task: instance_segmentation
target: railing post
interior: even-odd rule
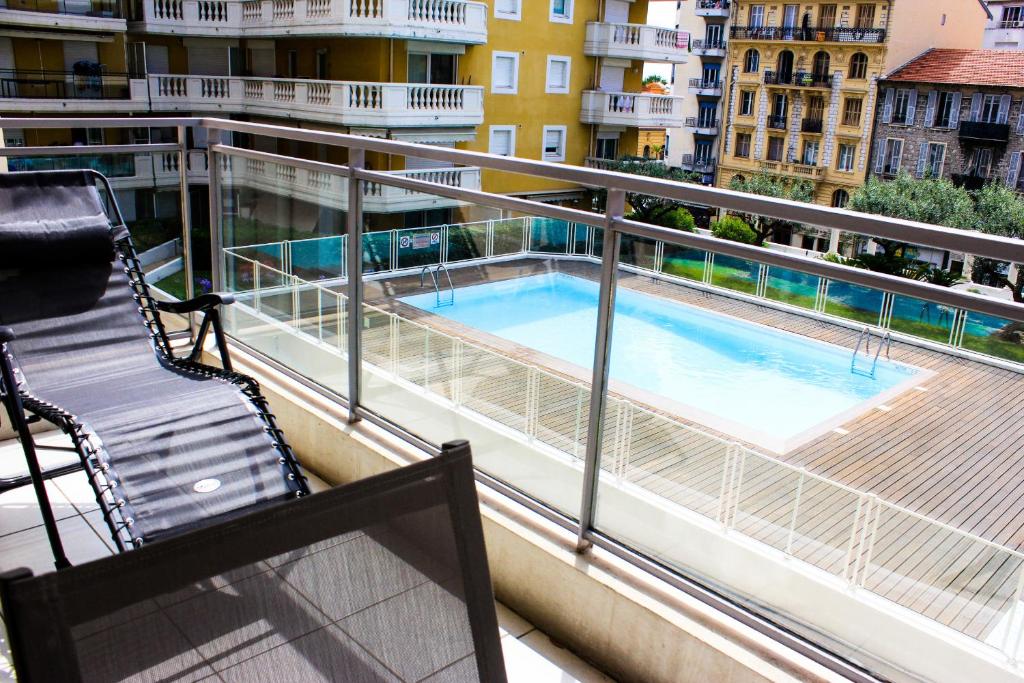
[[[588,538],[594,517],[598,482],[600,471],[601,442],[603,435],[608,384],[614,307],[617,282],[617,268],[622,234],[614,227],[614,220],[622,217],[625,205],[625,191],[609,188],[606,202],[606,206],[599,301],[589,413],[588,437],[584,465],[583,486],[577,547],[578,553],[585,550],[592,544]]]
[[[180,204],[182,226],[182,240],[183,262],[185,273],[185,290],[187,300],[195,297],[194,286],[195,279],[192,260],[191,237],[191,214],[187,175],[187,139],[185,126],[179,125],[177,129],[177,137],[179,161]],[[192,316],[189,316],[190,331],[192,327]]]
[[[226,267],[223,251],[221,188],[220,168],[214,147],[221,142],[221,130],[212,128],[208,130],[209,220],[211,247],[211,279],[213,291],[224,291],[226,284],[224,278]]]
[[[348,395],[349,413],[348,420],[351,424],[360,420],[357,411],[360,401],[361,379],[361,343],[362,301],[363,297],[361,264],[362,256],[362,191],[361,182],[355,175],[355,171],[365,166],[365,152],[361,149],[349,148],[349,156],[348,201],[346,219],[347,239],[348,303]]]
[[[792,549],[799,509],[804,483],[806,472],[805,468],[801,466],[795,494],[794,503],[791,519],[790,527],[788,533],[785,553],[787,556],[792,555]]]

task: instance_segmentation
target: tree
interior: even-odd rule
[[[693,218],[682,203],[669,199],[636,193],[627,193],[626,199],[629,209],[624,217],[637,221],[655,225],[689,231],[693,230]],[[606,161],[602,165],[605,170],[615,171],[680,182],[700,182],[701,178],[700,174],[670,168],[666,164],[656,161],[619,161]],[[600,190],[595,197],[598,206],[604,206],[607,194],[605,190]],[[685,216],[679,213],[680,209],[685,212]]]
[[[667,80],[663,77],[657,74],[651,74],[644,78],[642,82],[642,86],[646,86],[652,83],[659,83],[667,86]]]
[[[998,183],[989,183],[976,193],[975,199],[974,222],[971,227],[982,232],[1018,239],[1024,239],[1024,201],[1010,188]],[[1018,267],[1013,279],[999,275],[1002,284],[1010,289],[1015,302],[1024,303],[1024,268]]]
[[[711,223],[711,229],[712,235],[717,238],[747,244],[758,244],[758,235],[747,223],[737,216],[730,215],[726,215]]]
[[[813,185],[808,181],[801,179],[789,179],[762,172],[748,178],[742,178],[734,177],[730,182],[729,188],[737,191],[801,202],[810,202],[813,198]],[[757,243],[760,244],[770,240],[777,229],[792,224],[786,221],[754,215],[749,217],[753,225],[752,227],[757,236]]]

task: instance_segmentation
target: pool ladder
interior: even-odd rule
[[[424,266],[420,274],[420,286],[423,287],[425,283],[425,277],[429,272],[436,296],[436,302],[435,307],[449,306],[454,305],[455,301],[453,281],[447,268],[444,264],[439,264],[431,270],[431,265]],[[440,274],[442,272],[446,275],[450,295],[447,301],[442,301],[440,286]]]
[[[887,332],[879,339],[877,348],[874,354],[869,371],[858,368],[856,362],[862,343],[864,346],[864,357],[871,356],[870,344],[872,336],[870,328],[866,325],[859,335],[851,360],[851,373],[874,378],[878,362],[883,349],[884,348],[887,361],[890,357],[891,346],[892,342],[891,333]]]

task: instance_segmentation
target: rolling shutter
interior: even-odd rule
[[[513,57],[501,56],[497,56],[494,61],[494,72],[493,77],[494,87],[501,89],[514,89],[515,85],[515,60]]]
[[[170,73],[169,66],[169,52],[167,46],[151,45],[146,45],[145,56],[147,73],[152,74],[166,74]]]
[[[229,51],[227,46],[209,47],[199,47],[191,46],[187,48],[189,74],[196,75],[229,76]]]
[[[72,71],[73,66],[76,62],[83,61],[98,63],[98,58],[97,43],[84,41],[63,41],[64,59],[64,66],[66,71]]]
[[[548,64],[547,84],[549,89],[560,90],[564,90],[568,88],[568,65],[565,61],[552,59]]]
[[[508,156],[512,156],[512,131],[508,129],[492,128],[490,135],[489,152],[497,155]]]

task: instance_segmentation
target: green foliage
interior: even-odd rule
[[[668,199],[635,193],[627,193],[626,201],[631,210],[626,217],[641,222],[668,227],[678,227],[682,230],[693,231],[693,219],[682,203]],[[701,175],[671,168],[662,162],[650,160],[619,160],[605,162],[602,167],[607,170],[678,182],[700,183]],[[607,193],[604,189],[595,194],[595,203],[602,208],[605,204]],[[677,214],[677,210],[683,210],[690,219]]]
[[[665,214],[665,220],[660,225],[681,231],[688,232],[693,232],[695,228],[695,221],[692,215],[686,208],[678,207]]]
[[[758,243],[758,235],[747,223],[737,216],[727,215],[711,223],[711,232],[714,237],[721,239],[748,244],[754,244]]]
[[[1016,192],[1000,183],[988,183],[975,194],[975,211],[973,228],[982,232],[1020,239],[1024,239],[1024,202]]]
[[[667,80],[663,77],[657,74],[651,74],[644,78],[641,84],[645,86],[651,83],[658,83],[662,84],[667,85]]]
[[[944,178],[938,179],[931,178],[917,179],[902,171],[895,179],[886,182],[873,177],[852,193],[847,207],[851,210],[964,229],[971,229],[975,223],[974,205],[970,193]]]

